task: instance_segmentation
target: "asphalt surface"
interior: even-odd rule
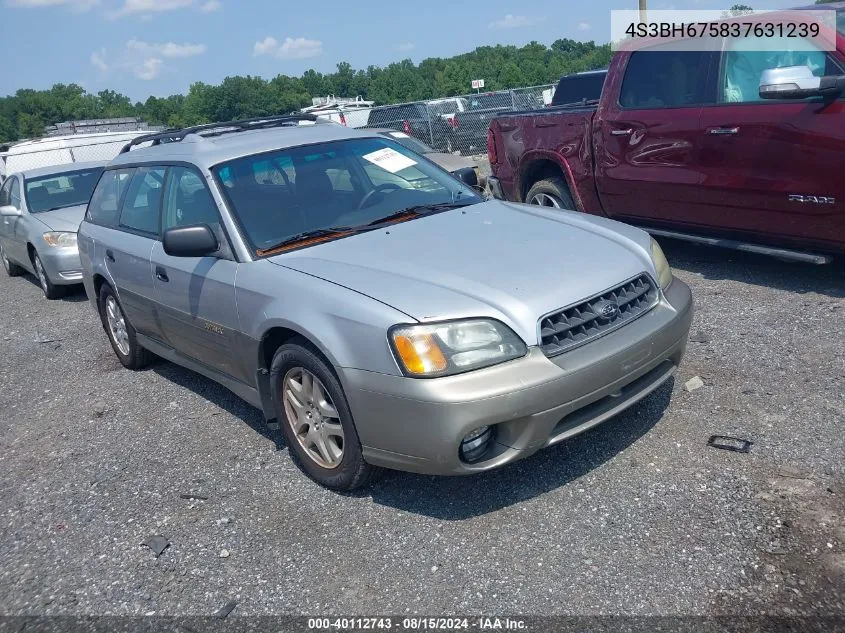
[[[692,286],[697,303],[693,340],[676,379],[631,410],[581,436],[496,472],[468,478],[435,478],[392,472],[358,495],[340,495],[319,488],[294,467],[279,435],[265,430],[259,413],[213,382],[162,360],[143,372],[129,372],[119,365],[83,292],[48,303],[31,277],[0,279],[0,614],[210,614],[236,600],[235,614],[735,614],[845,614],[845,395],[845,266],[808,266],[666,241],[665,250],[679,277]],[[747,455],[707,447],[711,434],[736,436],[754,442]],[[159,534],[170,544],[158,558],[142,542]],[[688,393],[682,385],[697,375],[705,386]]]

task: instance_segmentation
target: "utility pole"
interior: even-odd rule
[[[639,0],[639,17],[640,23],[646,23],[647,21],[646,8],[647,0]]]

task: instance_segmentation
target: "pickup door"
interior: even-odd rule
[[[618,53],[613,61],[597,115],[594,119],[593,139],[596,162],[596,182],[602,206],[611,217],[658,224],[692,223],[703,210],[699,205],[699,198],[704,177],[699,159],[701,138],[700,118],[703,104],[713,100],[713,83],[707,80],[712,75],[716,52],[651,50]]]
[[[838,242],[840,250],[845,240],[845,180],[842,176],[842,157],[845,153],[845,102],[843,98],[825,103],[820,100],[760,100],[758,92],[759,76],[765,68],[792,65],[809,65],[817,75],[842,75],[845,61],[835,53],[788,51],[762,52],[753,50],[753,42],[741,42],[744,51],[727,44],[717,75],[717,103],[702,109],[701,169],[704,176],[699,199],[710,211],[698,221],[783,243],[799,239],[801,244]],[[783,48],[796,46],[787,42]]]

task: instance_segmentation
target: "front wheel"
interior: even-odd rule
[[[575,207],[566,184],[561,178],[548,178],[537,182],[530,188],[525,198],[526,203],[541,206],[562,209],[575,209]]]
[[[37,252],[33,252],[33,264],[39,283],[46,298],[50,300],[57,299],[64,295],[64,288],[53,284],[48,277],[42,262]]]
[[[114,351],[123,366],[129,369],[138,370],[147,366],[154,360],[154,355],[149,351],[138,344],[135,330],[126,317],[114,291],[109,285],[104,284],[100,290],[99,299],[99,306],[102,323]]]
[[[336,490],[348,491],[366,485],[379,470],[365,463],[360,443],[343,389],[334,374],[321,357],[315,354],[304,339],[297,339],[278,348],[274,356],[271,367],[271,392],[276,415],[292,456],[309,477],[325,487]]]

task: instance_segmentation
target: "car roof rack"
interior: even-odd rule
[[[136,137],[126,144],[121,150],[121,154],[128,152],[131,148],[146,142],[151,142],[153,146],[164,143],[179,142],[191,134],[200,134],[204,136],[214,136],[229,133],[250,130],[289,126],[304,121],[315,123],[331,123],[312,114],[303,113],[299,114],[269,116],[191,126],[186,128],[172,128],[157,132]]]

